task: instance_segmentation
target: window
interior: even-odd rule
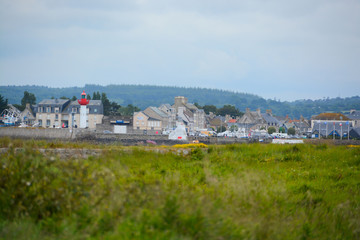
[[[39,107],[38,110],[40,112],[42,112],[42,107]]]
[[[42,120],[37,121],[39,122],[39,126],[42,126]]]
[[[59,112],[59,108],[57,106],[55,109],[55,113],[58,113]]]
[[[72,108],[72,112],[77,113],[77,108]]]
[[[50,120],[46,120],[46,126],[50,126]]]
[[[49,108],[48,106],[46,109],[46,113],[47,111],[49,113],[51,110],[50,106]]]
[[[95,113],[97,113],[97,109],[95,107],[94,112]]]
[[[58,114],[55,114],[55,120],[58,120]]]

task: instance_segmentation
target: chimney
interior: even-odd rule
[[[259,108],[256,110],[259,115],[260,115],[261,111],[260,113],[260,108]]]
[[[26,103],[26,108],[29,109],[30,109],[30,103]]]

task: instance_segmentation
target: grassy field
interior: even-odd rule
[[[62,147],[66,144],[60,142],[28,141],[0,139],[0,146],[9,148],[8,152],[0,157],[0,239],[360,239],[360,148],[328,145],[270,145],[251,144],[216,146],[198,148],[191,146],[187,155],[175,154],[180,146],[152,148],[167,148],[169,152],[159,153],[140,147],[103,146],[73,143],[66,147],[103,149],[103,156],[80,159],[59,160],[56,156],[44,156],[36,149]],[[20,147],[25,151],[15,152]]]

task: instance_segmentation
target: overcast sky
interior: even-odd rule
[[[130,0],[126,1],[112,0],[0,0],[0,85],[43,85],[53,87],[84,86],[86,84],[143,84],[194,87],[215,88],[256,94],[266,98],[286,100],[355,96],[360,94],[360,0],[301,0],[297,1],[279,0],[217,0]]]

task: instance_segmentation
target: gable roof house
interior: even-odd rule
[[[65,127],[72,126],[76,127],[80,122],[80,104],[76,101],[71,101],[68,99],[45,99],[40,102],[34,107],[34,112],[36,115],[36,120],[40,127],[55,127],[55,128],[64,126]],[[103,117],[103,105],[101,100],[91,100],[87,106],[87,127],[91,129],[95,129],[97,124],[101,124]]]
[[[356,110],[350,110],[350,113],[349,114],[345,114],[345,116],[352,120],[354,120],[354,127],[358,128],[359,126],[360,128],[360,111]]]
[[[154,119],[160,120],[162,123],[161,125],[163,129],[161,130],[164,130],[169,127],[169,122],[170,116],[165,112],[156,107],[147,107],[143,112],[148,116]]]
[[[272,115],[272,110],[267,108],[266,113],[262,113],[261,115],[266,123],[268,127],[275,127],[277,129],[281,126],[281,122],[276,118]]]
[[[25,108],[20,114],[20,118],[21,122],[27,125],[34,125],[36,120],[36,118],[35,114],[33,110],[34,107],[31,107],[30,103],[26,103],[26,107]],[[34,106],[36,106],[35,104]]]
[[[101,100],[89,100],[89,104],[86,105],[87,109],[87,118],[88,116],[87,123],[87,127],[91,129],[95,129],[97,124],[102,124],[103,119],[104,115],[103,104]],[[69,126],[74,125],[79,125],[80,121],[80,107],[81,105],[77,102],[79,101],[71,101],[71,102],[64,110],[63,114],[64,114],[63,119],[66,125],[68,124]]]
[[[249,107],[248,109],[247,107],[246,110],[244,114],[238,121],[239,124],[241,128],[256,130],[254,129],[266,128],[267,126],[267,125],[261,114],[260,109],[258,109],[255,111],[250,111]]]
[[[63,111],[71,102],[70,100],[66,99],[45,99],[40,102],[37,105],[34,109],[36,113],[36,120],[38,123],[40,127],[61,127],[63,122],[62,115]]]
[[[276,117],[279,121],[282,127],[283,125],[283,128],[284,126],[286,133],[289,128],[294,128],[296,132],[296,134],[303,135],[301,134],[306,134],[310,132],[311,132],[311,127],[308,121],[301,116],[300,119],[290,119],[287,114],[287,116],[283,119],[281,120],[280,121],[278,117]]]
[[[158,119],[153,118],[148,115],[142,111],[140,112],[135,112],[133,116],[133,128],[136,132],[136,130],[145,131],[159,131],[163,130],[162,121]]]
[[[349,135],[350,133],[350,138],[353,139],[355,139],[360,140],[360,127],[355,128],[351,129]]]
[[[266,130],[270,127],[274,127],[278,130],[281,125],[280,121],[275,118],[272,114],[272,110],[266,110],[266,113],[261,113],[259,108],[255,111],[250,111],[249,107],[247,108],[244,114],[238,121],[240,127],[247,129],[254,130],[266,129]]]
[[[177,119],[182,121],[190,132],[206,128],[205,121],[205,113],[203,109],[198,109],[194,104],[188,103],[188,99],[186,97],[180,96],[176,96],[178,97],[175,97],[174,105],[172,107],[175,111]]]

